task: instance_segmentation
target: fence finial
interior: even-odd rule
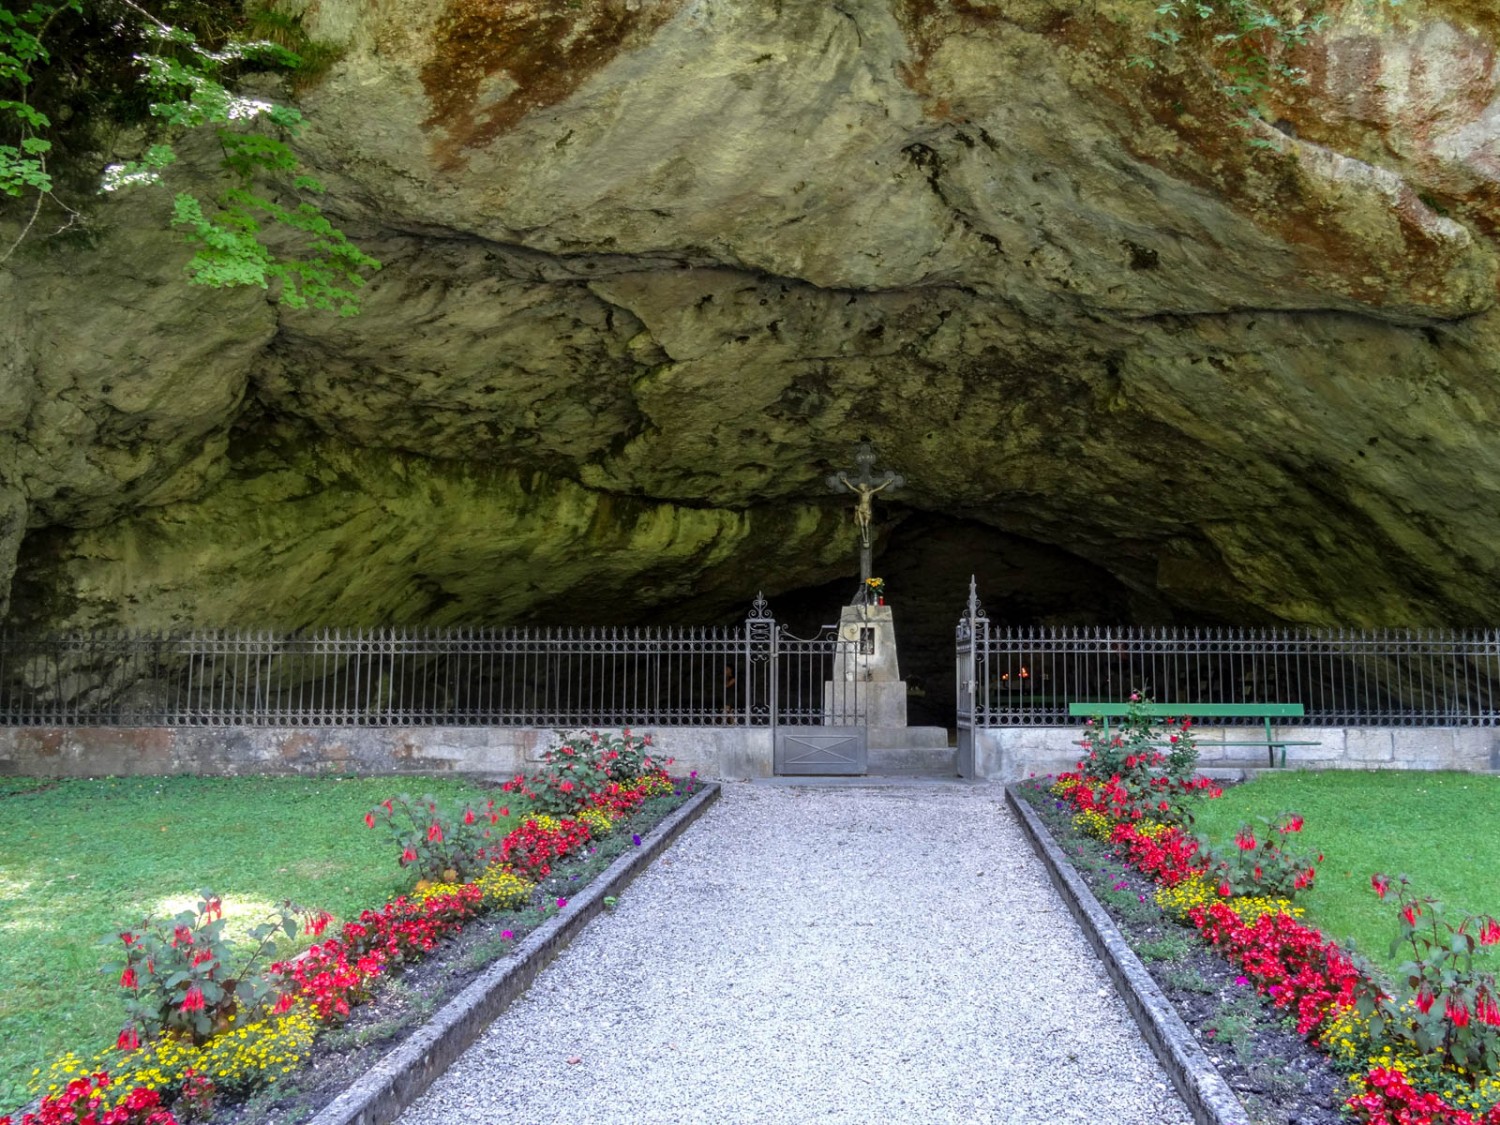
[[[762,592],[758,591],[747,619],[752,620],[762,620],[771,619],[772,615],[769,609],[769,605]]]

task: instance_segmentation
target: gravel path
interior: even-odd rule
[[[823,1122],[1178,1124],[1191,1121],[1005,806],[999,787],[940,785],[882,788],[825,788],[727,783],[721,800],[622,895],[616,910],[597,919],[424,1097],[399,1118],[402,1125],[450,1125],[458,1121],[526,1123]]]

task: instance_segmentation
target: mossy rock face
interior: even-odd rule
[[[585,621],[604,624],[640,619],[643,606],[697,601],[707,613],[739,598],[738,560],[750,554],[765,560],[767,572],[838,573],[846,552],[832,548],[842,513],[826,508],[781,505],[737,512],[649,503],[597,491],[535,472],[365,450],[325,438],[304,443],[300,435],[280,434],[264,441],[203,499],[152,508],[98,530],[71,533],[53,559],[52,582],[71,592],[70,620],[133,620],[173,626],[267,625],[290,629],[332,622],[350,625]]]
[[[1093,615],[1350,624],[1486,624],[1499,618],[1500,318],[1495,307],[1500,83],[1489,66],[1498,29],[1468,0],[1330,5],[1332,23],[1293,59],[1310,81],[1266,92],[1258,121],[1222,96],[1207,40],[1130,68],[1152,45],[1150,4],[877,0],[851,5],[583,1],[579,4],[283,4],[343,55],[301,98],[313,124],[298,142],[352,236],[385,263],[352,321],[288,311],[256,292],[189,289],[150,193],[100,205],[109,227],[98,248],[12,257],[0,280],[0,595],[18,558],[10,618],[29,625],[325,624],[724,619],[752,596],[846,580],[854,562],[848,508],[823,482],[866,437],[910,484],[881,508],[884,527],[960,528],[1089,587]],[[915,533],[891,537],[890,572],[933,573]],[[996,583],[1047,618],[1072,619],[1057,603],[996,572]]]

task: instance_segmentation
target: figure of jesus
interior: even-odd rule
[[[886,479],[877,485],[851,482],[845,472],[840,471],[836,475],[839,482],[845,487],[859,496],[853,513],[860,532],[861,546],[867,548],[871,546],[871,522],[873,514],[872,497],[894,483],[894,479]]]
[[[858,469],[854,475],[844,471],[833,473],[826,478],[827,486],[834,492],[853,492],[857,498],[854,515],[860,538],[860,564],[861,582],[866,583],[871,576],[873,496],[889,488],[900,488],[906,483],[900,474],[887,470],[877,475],[872,471],[876,456],[870,442],[860,442],[855,458]],[[862,585],[862,596],[868,596],[868,590]]]

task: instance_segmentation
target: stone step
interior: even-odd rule
[[[904,775],[937,776],[957,776],[956,749],[951,747],[912,746],[900,747],[872,747],[868,751],[867,774],[881,776]]]
[[[943,727],[892,727],[870,726],[867,730],[867,744],[872,751],[877,748],[905,749],[911,748],[950,749],[948,729]]]

